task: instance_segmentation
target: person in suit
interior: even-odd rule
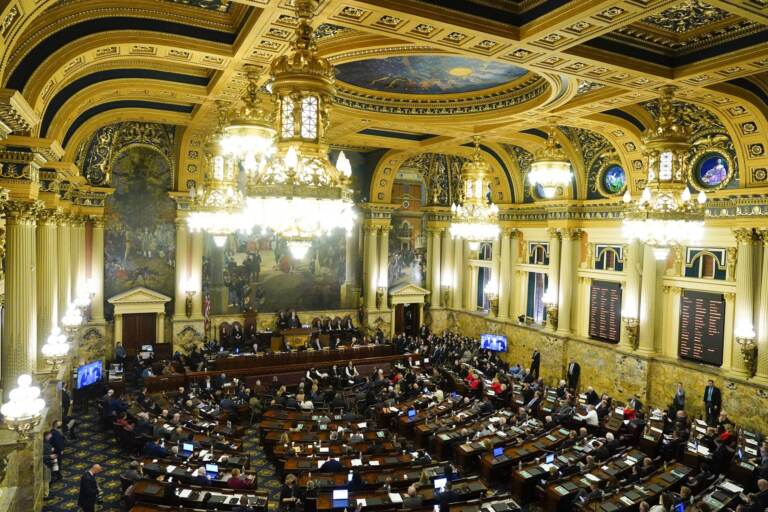
[[[600,398],[594,389],[590,385],[587,389],[585,394],[586,402],[587,404],[596,406],[600,402]]]
[[[320,466],[319,471],[322,472],[333,473],[338,472],[342,472],[344,469],[342,465],[338,460],[328,457],[326,461]]]
[[[95,476],[102,471],[102,467],[98,464],[94,464],[91,468],[82,475],[80,481],[80,486],[78,500],[78,506],[82,508],[84,512],[94,512],[100,490]]]
[[[406,496],[403,498],[402,505],[402,509],[409,509],[418,508],[422,505],[423,497],[417,494],[416,486],[410,485],[407,490]]]
[[[682,383],[678,382],[677,385],[675,395],[673,396],[672,405],[673,413],[676,413],[677,411],[684,410],[685,406],[685,392]]]
[[[191,479],[191,483],[195,485],[204,486],[211,486],[212,484],[211,480],[208,477],[203,466],[197,469],[194,477]]]
[[[310,348],[316,351],[322,351],[322,347],[319,336],[313,336],[309,347]]]
[[[567,366],[566,377],[567,382],[570,389],[575,390],[577,389],[579,380],[580,372],[580,365],[572,359]]]
[[[721,409],[721,392],[719,388],[714,385],[714,381],[709,379],[704,391],[704,402],[706,417],[706,421],[709,426],[715,426]]]
[[[757,480],[758,493],[749,494],[747,504],[741,505],[737,508],[737,512],[763,512],[768,506],[768,480],[762,479]]]
[[[254,508],[248,505],[248,496],[244,494],[240,498],[238,507],[235,508],[233,512],[254,512]]]
[[[540,363],[541,358],[539,350],[534,350],[532,354],[529,375],[533,375],[533,379],[539,379]]]
[[[296,314],[295,310],[291,310],[290,316],[288,320],[288,327],[293,328],[297,328],[301,327],[301,322],[299,318]]]

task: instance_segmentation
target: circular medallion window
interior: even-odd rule
[[[598,180],[600,191],[603,195],[610,196],[618,195],[623,193],[626,187],[626,182],[627,182],[625,170],[619,165],[615,163],[613,163],[606,166],[599,175]]]
[[[734,171],[734,167],[733,162],[727,154],[716,151],[705,151],[693,160],[691,164],[691,168],[692,180],[697,189],[716,190],[725,187],[732,178]]]

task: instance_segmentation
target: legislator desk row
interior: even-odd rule
[[[220,488],[203,487],[192,485],[178,485],[174,480],[173,482],[144,479],[137,481],[134,485],[134,499],[139,505],[132,507],[132,511],[141,510],[140,505],[145,504],[150,504],[185,507],[199,509],[233,510],[240,506],[241,498],[245,495],[249,506],[258,512],[267,512],[268,506],[268,491],[251,490],[245,491]],[[158,510],[151,508],[147,510]]]
[[[280,384],[295,384],[311,367],[324,368],[336,365],[340,367],[351,361],[357,366],[360,374],[365,375],[362,368],[387,367],[403,357],[393,353],[392,345],[369,345],[365,346],[313,352],[308,351],[304,352],[276,353],[260,355],[231,355],[218,361],[243,360],[242,364],[254,362],[255,367],[250,367],[202,372],[193,372],[189,371],[168,375],[151,376],[144,379],[144,385],[150,393],[175,390],[182,386],[187,387],[193,383],[204,383],[207,377],[213,378],[225,372],[229,379],[237,377],[249,386],[253,385],[257,379],[261,379],[264,386],[270,383],[263,379],[276,375]],[[108,386],[122,392],[123,383],[108,382]],[[315,361],[305,358],[317,354],[328,359]],[[280,368],[280,373],[275,373],[275,368]],[[240,365],[241,361],[237,361],[234,365]]]

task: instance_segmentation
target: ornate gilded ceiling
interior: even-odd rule
[[[542,130],[549,122],[560,126],[559,139],[575,166],[577,181],[572,197],[582,199],[611,197],[617,174],[600,188],[607,164],[619,164],[626,172],[626,183],[635,191],[642,182],[642,132],[653,123],[660,86],[677,84],[686,121],[701,127],[696,138],[721,149],[734,163],[730,186],[768,186],[768,158],[765,139],[768,128],[768,3],[761,0],[426,0],[322,0],[315,22],[319,51],[337,67],[337,97],[328,139],[336,146],[385,155],[371,169],[371,200],[387,201],[385,170],[420,153],[467,156],[466,144],[475,133],[482,136],[487,158],[507,177],[508,197],[519,202],[535,199],[524,178],[534,151],[543,145]],[[180,125],[178,187],[200,178],[199,147],[214,123],[217,100],[237,103],[244,87],[244,66],[255,66],[266,84],[270,63],[288,50],[296,20],[289,0],[105,0],[9,0],[0,13],[0,86],[20,93],[40,120],[28,133],[58,141],[65,148],[65,160],[73,161],[80,146],[102,127],[126,120]]]

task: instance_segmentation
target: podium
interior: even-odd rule
[[[310,328],[292,328],[290,329],[285,329],[280,332],[280,336],[273,336],[271,340],[271,349],[274,351],[281,351],[281,343],[284,339],[286,344],[292,350],[302,349],[306,348],[311,335],[314,331]]]

